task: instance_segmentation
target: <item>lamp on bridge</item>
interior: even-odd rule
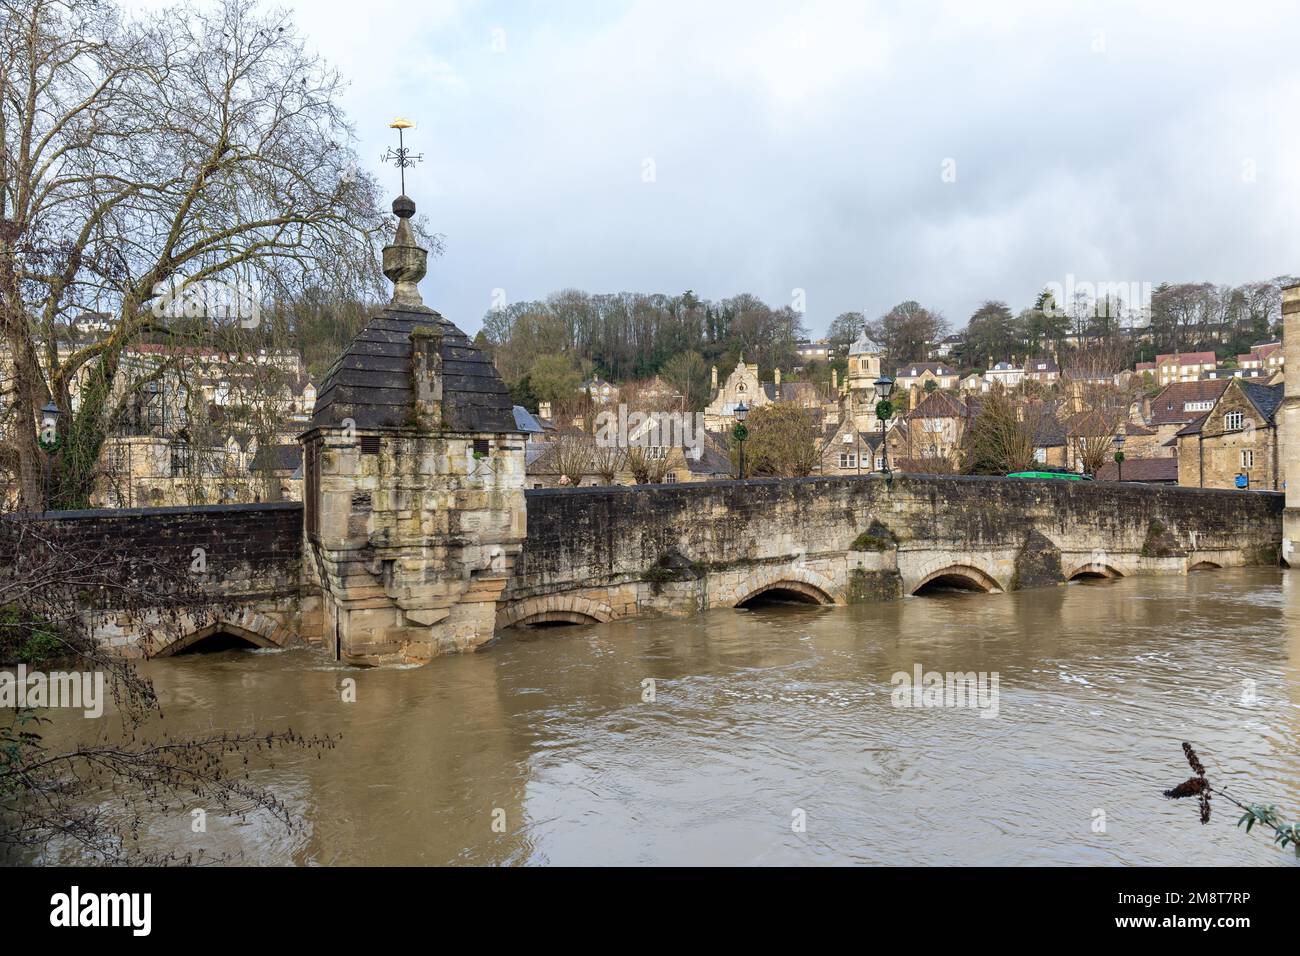
[[[745,477],[745,442],[748,436],[748,430],[745,423],[749,410],[748,406],[743,401],[734,408],[734,415],[736,423],[732,430],[732,436],[738,443],[739,453],[738,457],[739,477],[742,481]]]
[[[878,398],[876,413],[879,423],[881,438],[882,471],[888,478],[891,474],[888,461],[888,455],[886,439],[886,422],[893,414],[894,410],[890,399],[895,383],[893,379],[883,374],[873,383]]]
[[[1125,459],[1123,449],[1126,438],[1122,431],[1114,436],[1113,443],[1115,447],[1114,460],[1117,466],[1117,480],[1122,481],[1122,464]]]

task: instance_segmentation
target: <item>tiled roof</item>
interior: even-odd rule
[[[1240,381],[1239,386],[1264,419],[1265,423],[1273,423],[1278,408],[1283,400],[1283,385],[1263,385],[1246,381]]]
[[[295,443],[259,447],[253,459],[249,465],[249,472],[255,472],[268,470],[275,471],[293,471],[301,465],[301,446]]]
[[[546,430],[537,419],[524,406],[514,405],[512,410],[517,430],[524,433],[542,433]]]
[[[904,417],[909,419],[920,418],[944,418],[955,417],[966,418],[971,414],[970,409],[959,399],[950,393],[942,391],[934,391],[925,397],[914,409],[907,413]]]
[[[316,427],[341,427],[348,418],[359,428],[404,427],[410,420],[414,397],[411,373],[411,332],[420,327],[436,327],[442,330],[443,417],[450,432],[514,433],[518,431],[509,394],[494,366],[460,329],[436,312],[423,306],[390,305],[369,321],[326,374],[317,399],[311,426]]]
[[[1229,379],[1171,383],[1164,388],[1151,400],[1151,418],[1154,425],[1184,424],[1195,418],[1204,415],[1203,411],[1186,411],[1183,406],[1188,402],[1217,401],[1229,384]]]
[[[1155,360],[1157,365],[1175,361],[1181,366],[1205,364],[1217,364],[1217,354],[1209,350],[1202,352],[1176,353],[1157,355]]]
[[[1118,468],[1114,462],[1109,462],[1100,467],[1095,476],[1096,480],[1111,481],[1117,480],[1141,482],[1178,482],[1178,459],[1170,456],[1159,458],[1127,458],[1122,464],[1122,468]]]
[[[943,376],[956,374],[954,369],[940,362],[917,362],[896,368],[896,377],[916,377],[928,371],[938,376]]]

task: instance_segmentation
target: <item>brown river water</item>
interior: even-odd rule
[[[207,834],[191,833],[189,812],[154,817],[141,842],[150,847],[225,853],[259,864],[688,864],[1296,865],[1295,856],[1236,828],[1236,809],[1216,800],[1211,824],[1200,826],[1194,801],[1168,802],[1160,792],[1190,776],[1179,745],[1192,740],[1214,781],[1248,802],[1277,803],[1290,819],[1300,815],[1300,572],[1248,569],[1090,583],[996,595],[951,592],[846,608],[785,605],[513,633],[479,653],[437,660],[425,667],[359,670],[339,666],[311,649],[194,654],[147,663],[172,732],[255,728],[344,735],[334,751],[286,753],[254,778],[277,793],[306,825],[294,835],[256,813],[240,824],[209,815]],[[997,674],[997,716],[970,707],[894,707],[892,675],[925,671]],[[340,685],[355,677],[357,702],[343,703]],[[54,849],[44,862],[70,862],[75,856]]]

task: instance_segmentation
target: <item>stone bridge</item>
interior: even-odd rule
[[[128,656],[163,657],[224,640],[259,647],[282,647],[319,637],[320,598],[303,580],[301,555],[303,509],[299,503],[66,511],[36,516],[43,537],[91,561],[130,560],[137,593],[158,593],[157,607],[88,607],[81,609],[99,640]]]
[[[827,604],[894,599],[940,585],[990,592],[1058,584],[1081,576],[1116,577],[1279,562],[1282,506],[1281,495],[1111,483],[938,476],[767,479],[684,485],[537,490],[527,492],[528,535],[498,610],[497,628],[552,622],[602,621],[640,613],[682,613],[709,608],[741,606],[763,594]]]
[[[1282,495],[1107,483],[926,476],[844,477],[527,491],[527,536],[496,604],[496,635],[518,626],[597,622],[635,615],[688,613],[709,608],[741,606],[761,596],[834,604],[897,599],[941,586],[992,592],[1058,584],[1080,576],[1115,577],[1280,562]],[[143,558],[184,575],[213,605],[173,613],[167,628],[106,610],[93,617],[98,638],[130,655],[165,656],[230,638],[262,648],[312,642],[345,659],[323,612],[320,586],[304,566],[302,505],[283,504],[63,512],[40,519],[75,545]]]

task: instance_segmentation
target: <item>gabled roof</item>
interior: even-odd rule
[[[461,330],[434,310],[423,306],[391,304],[374,317],[347,347],[326,374],[319,390],[311,427],[342,427],[348,418],[359,428],[405,427],[410,422],[414,400],[411,370],[411,331],[424,326],[442,330],[443,418],[450,432],[516,433],[518,429],[508,391],[492,363]]]
[[[1155,361],[1157,365],[1176,362],[1179,366],[1184,366],[1204,364],[1217,364],[1217,354],[1209,350],[1201,352],[1175,353],[1157,355]]]
[[[532,413],[527,410],[524,406],[514,405],[512,409],[517,431],[525,433],[543,433],[545,429]]]
[[[1187,412],[1183,406],[1188,402],[1217,401],[1229,384],[1227,379],[1172,383],[1164,387],[1151,401],[1151,421],[1156,425],[1184,424],[1204,414],[1203,411]]]
[[[929,371],[937,376],[943,376],[956,374],[955,370],[941,362],[915,362],[896,368],[896,377],[918,377],[925,372]]]
[[[971,409],[957,397],[948,392],[942,391],[934,391],[928,395],[903,417],[907,419],[930,418],[968,418],[971,414]]]
[[[1280,385],[1262,385],[1257,383],[1241,380],[1238,385],[1262,417],[1265,423],[1273,423],[1277,410],[1283,399],[1284,386]]]

